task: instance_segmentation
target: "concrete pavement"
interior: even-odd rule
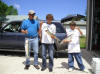
[[[68,58],[58,58],[56,59],[55,57],[54,61],[54,65],[53,72],[49,72],[48,67],[45,71],[41,71],[41,70],[42,69],[37,70],[35,69],[32,64],[33,63],[33,59],[31,56],[31,65],[29,69],[30,70],[24,70],[24,66],[25,58],[24,56],[18,57],[20,56],[13,56],[7,55],[9,56],[1,55],[0,56],[0,74],[92,74],[91,71],[91,62],[90,62],[92,57],[93,57],[91,53],[85,50],[82,50],[83,53],[84,51],[83,56],[83,62],[87,70],[88,68],[89,72],[90,73],[86,73],[78,70],[77,69],[71,72],[68,72],[68,65],[67,61],[68,63]],[[41,69],[41,62],[42,60],[40,57],[39,60],[39,65]],[[75,68],[78,68],[76,61],[75,62]],[[48,60],[47,61],[48,63]]]

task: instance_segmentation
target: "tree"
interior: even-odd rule
[[[6,15],[6,13],[8,6],[0,0],[0,26],[5,19]]]
[[[16,10],[13,6],[9,6],[0,0],[0,25],[6,20],[6,16],[9,15],[18,15],[17,8]]]
[[[7,8],[6,15],[18,15],[17,9],[16,9],[12,6],[10,6]]]
[[[2,15],[6,15],[6,13],[8,6],[0,0],[0,17]]]

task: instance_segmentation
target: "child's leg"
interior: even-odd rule
[[[73,53],[68,53],[68,64],[69,68],[73,68],[74,70],[74,62]]]
[[[53,53],[54,49],[54,48],[53,44],[49,44],[48,48],[49,58],[49,69],[52,69],[53,67],[53,59],[54,59],[53,55],[54,51]]]
[[[85,67],[84,66],[82,60],[81,53],[74,53],[75,58],[80,69],[83,70],[84,70]]]
[[[46,49],[46,44],[42,44],[42,68],[46,68],[46,56],[47,52],[46,54],[47,47]]]

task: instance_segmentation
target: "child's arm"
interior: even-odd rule
[[[75,29],[77,29],[80,33],[82,37],[83,34],[79,27],[75,27]]]
[[[42,37],[41,31],[42,33],[42,27],[43,21],[40,22],[40,27],[38,33],[39,33],[40,41]]]
[[[64,39],[63,41],[64,43],[69,42],[71,42],[71,40]]]

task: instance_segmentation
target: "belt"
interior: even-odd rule
[[[33,36],[28,36],[25,38],[31,38],[29,39],[37,38],[37,36],[31,37]]]

